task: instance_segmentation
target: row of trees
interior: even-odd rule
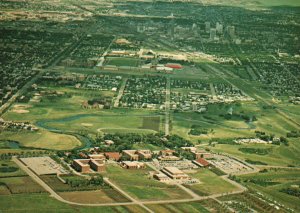
[[[120,151],[128,149],[132,149],[134,144],[144,143],[145,144],[149,144],[160,147],[165,148],[176,149],[185,146],[193,146],[193,144],[189,141],[177,135],[165,136],[161,131],[160,133],[152,134],[142,134],[132,133],[124,134],[120,133],[112,134],[107,134],[103,136],[98,137],[93,145],[96,146],[100,147],[101,151]],[[114,144],[110,146],[105,146],[104,143],[105,140],[111,140],[115,143]]]
[[[82,187],[99,186],[104,186],[105,184],[105,183],[102,176],[98,174],[99,175],[93,176],[89,179],[83,178],[82,177],[74,176],[63,178],[66,180],[66,184],[70,185],[71,187],[78,188]]]

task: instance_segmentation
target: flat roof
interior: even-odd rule
[[[169,172],[169,173],[174,174],[184,174],[182,171],[175,167],[165,167],[163,168]]]
[[[86,166],[90,164],[88,164],[90,160],[91,159],[75,159],[73,160],[82,166]]]
[[[131,166],[144,165],[144,163],[136,161],[123,161],[122,163],[126,164],[127,166]]]

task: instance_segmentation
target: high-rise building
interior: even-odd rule
[[[235,27],[233,26],[228,26],[227,28],[227,32],[231,39],[232,37],[232,40],[235,36]]]
[[[216,29],[212,28],[210,30],[210,40],[215,40],[216,38]]]
[[[210,31],[210,22],[205,22],[205,30],[208,34]]]
[[[222,34],[223,32],[223,25],[218,22],[216,24],[216,29],[217,33]]]

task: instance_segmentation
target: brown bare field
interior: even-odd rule
[[[65,199],[69,201],[81,203],[89,203],[93,204],[102,203],[123,202],[128,202],[128,200],[120,194],[114,190],[112,189],[100,189],[102,190],[90,191],[82,191],[64,192],[60,192],[59,195]]]

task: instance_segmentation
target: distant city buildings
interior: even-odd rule
[[[216,29],[212,28],[210,30],[210,39],[211,41],[215,40],[217,36],[216,33]]]
[[[210,32],[210,28],[211,28],[210,22],[205,22],[205,29],[206,33],[209,33]]]

